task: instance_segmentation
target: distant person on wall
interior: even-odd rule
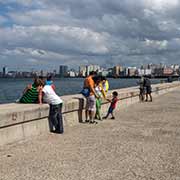
[[[144,80],[144,85],[146,93],[146,97],[145,101],[148,101],[148,95],[150,98],[150,102],[152,102],[152,97],[151,92],[152,94],[151,82],[149,78],[147,76]]]
[[[87,76],[84,82],[84,89],[89,89],[89,95],[90,96],[86,97],[86,109],[85,114],[86,122],[92,123],[93,124],[98,122],[94,121],[95,108],[96,102],[96,98],[98,98],[98,96],[95,91],[95,84],[93,78],[98,74],[94,71],[93,71],[91,72],[90,73],[88,77]],[[88,119],[89,117],[89,121]]]
[[[21,103],[37,103],[42,104],[42,91],[44,84],[44,82],[40,79],[36,77],[34,80],[34,83],[27,86],[23,92],[23,94],[19,101]]]
[[[63,102],[60,97],[56,94],[52,86],[48,84],[46,84],[43,89],[42,91],[43,93],[43,101],[49,104],[50,105],[49,118],[49,124],[50,132],[53,132],[62,134],[64,131],[63,125],[62,112],[62,106]]]
[[[142,76],[139,82],[139,90],[140,90],[139,94],[139,98],[140,102],[143,102],[144,100],[145,91],[144,82],[144,77]]]
[[[110,99],[106,99],[111,103],[106,116],[104,117],[103,118],[103,119],[107,119],[111,113],[112,118],[111,116],[111,119],[115,119],[114,113],[113,113],[116,107],[116,106],[118,99],[118,92],[114,91],[112,94],[112,96],[113,96],[111,100]]]

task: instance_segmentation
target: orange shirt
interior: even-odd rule
[[[94,95],[94,92],[91,90],[94,89],[95,85],[94,80],[93,82],[92,76],[89,76],[85,79],[84,84],[84,88],[89,88],[90,90],[90,95]]]

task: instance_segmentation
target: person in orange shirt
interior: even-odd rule
[[[91,72],[90,72],[89,76],[85,79],[84,84],[84,88],[88,88],[90,90],[90,94],[86,99],[86,109],[85,114],[86,122],[93,123],[91,124],[98,123],[94,121],[95,108],[96,102],[96,98],[98,98],[98,96],[95,91],[95,84],[93,78],[94,77],[98,74],[94,71],[93,71]],[[88,119],[89,117],[89,121]]]

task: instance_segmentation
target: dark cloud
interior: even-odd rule
[[[75,65],[80,64],[91,63],[109,66],[114,64],[133,65],[139,65],[143,63],[158,63],[162,61],[168,63],[176,63],[180,61],[178,59],[180,47],[180,14],[179,10],[180,6],[179,0],[138,0],[134,1],[128,0],[98,0],[44,0],[37,1],[33,0],[10,0],[4,1],[0,0],[0,3],[3,7],[0,16],[0,65],[5,63],[10,64],[36,64],[40,63],[44,67],[61,64]]]

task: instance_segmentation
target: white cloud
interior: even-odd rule
[[[152,7],[152,9],[159,10],[170,9],[175,7],[179,4],[179,0],[146,0],[145,2],[148,7]]]
[[[55,25],[50,25],[52,26],[47,25],[49,26],[35,26],[27,27],[19,26],[15,26],[12,28],[1,28],[0,31],[0,36],[2,44],[3,47],[4,43],[6,46],[10,48],[23,47],[42,49],[50,51],[59,52],[65,51],[64,54],[67,51],[71,52],[84,54],[89,53],[96,54],[103,54],[108,52],[108,48],[106,46],[106,37],[102,34],[95,32],[85,28],[73,27],[63,27]]]
[[[145,42],[146,46],[148,46],[152,48],[155,48],[160,50],[165,49],[167,49],[168,43],[168,41],[167,40],[159,41],[146,39]]]

